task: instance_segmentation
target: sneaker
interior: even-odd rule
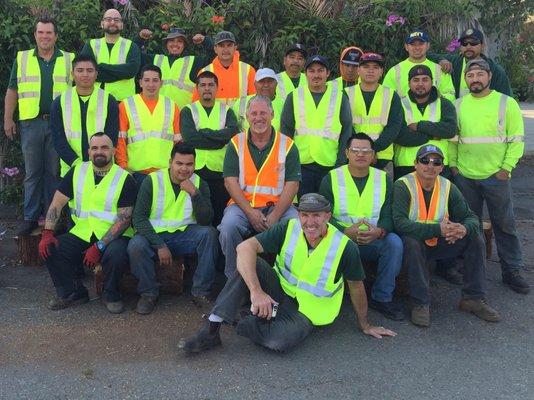
[[[454,268],[436,268],[435,270],[435,274],[440,277],[444,279],[450,283],[456,285],[463,285],[463,278],[462,274],[459,273],[457,269],[453,267]]]
[[[493,322],[497,322],[501,320],[499,312],[488,305],[485,299],[461,299],[459,303],[459,308],[463,311],[469,312],[486,321]]]
[[[520,274],[518,270],[513,270],[503,274],[502,279],[503,283],[509,286],[513,290],[518,293],[524,294],[528,294],[530,290],[530,286],[526,281]]]
[[[156,295],[142,294],[141,295],[137,304],[136,311],[137,313],[145,315],[152,313],[156,305],[158,297]]]
[[[222,345],[220,337],[219,329],[220,325],[214,329],[213,328],[214,332],[210,333],[210,328],[211,324],[217,324],[209,321],[205,321],[200,329],[196,334],[189,338],[182,341],[179,346],[184,352],[189,354],[194,353],[198,353]]]
[[[81,293],[74,293],[67,297],[68,298],[63,298],[56,296],[48,303],[48,308],[51,310],[59,310],[74,306],[83,304],[89,302],[89,297],[87,292],[83,292]]]
[[[123,302],[119,300],[120,301],[112,301],[114,302],[103,300],[104,305],[105,303],[106,308],[110,313],[115,314],[119,314],[123,312],[125,310]]]
[[[404,319],[403,311],[399,304],[392,302],[381,302],[370,299],[368,304],[370,308],[379,312],[385,317],[392,320],[399,321]]]
[[[20,225],[18,229],[15,234],[19,237],[31,234],[32,231],[38,226],[38,222],[36,221],[30,221],[24,220]]]
[[[414,306],[411,312],[411,320],[413,324],[422,327],[430,327],[430,320],[429,305],[417,305],[419,306]]]

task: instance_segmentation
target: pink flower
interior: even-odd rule
[[[1,174],[8,177],[13,177],[19,174],[20,170],[16,167],[14,167],[10,168],[6,167],[1,170],[0,171]]]
[[[446,50],[451,53],[457,50],[460,46],[460,42],[459,40],[455,38],[456,39],[452,39],[448,45],[447,44]]]
[[[130,1],[128,0],[118,0],[118,3],[124,6],[125,5]]]
[[[385,23],[387,27],[391,26],[396,23],[403,25],[407,22],[406,21],[405,17],[394,14],[390,14],[387,18]]]
[[[225,17],[223,16],[216,16],[218,15],[211,17],[211,21],[216,24],[220,24],[224,23]]]

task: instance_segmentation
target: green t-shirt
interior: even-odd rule
[[[337,268],[336,277],[336,281],[340,279],[342,275],[347,281],[360,281],[365,279],[365,273],[362,265],[358,248],[354,242],[349,241],[346,246],[341,257],[340,262]],[[288,226],[289,220],[285,220],[274,225],[268,230],[258,234],[255,237],[260,243],[266,253],[279,254],[284,243]],[[308,244],[309,251],[314,249]]]

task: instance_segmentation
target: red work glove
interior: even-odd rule
[[[91,247],[86,250],[84,260],[84,264],[90,268],[95,268],[96,266],[99,262],[101,258],[101,254],[95,243]]]
[[[50,245],[52,245],[56,248],[58,248],[59,244],[58,240],[54,237],[54,231],[49,229],[42,229],[42,236],[38,246],[39,252],[40,257],[45,260],[51,255],[49,248]]]

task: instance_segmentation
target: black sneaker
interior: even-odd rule
[[[89,296],[87,292],[75,292],[66,298],[62,298],[57,296],[52,299],[48,304],[48,308],[51,310],[59,310],[74,306],[83,304],[89,302]]]
[[[140,314],[145,315],[152,313],[156,305],[158,297],[155,295],[145,294],[141,294],[141,295],[137,303],[136,310],[136,312]]]
[[[203,322],[203,325],[197,333],[191,337],[180,342],[179,346],[184,352],[189,354],[194,353],[198,353],[222,345],[220,336],[219,329],[213,329],[214,333],[210,333],[210,325],[215,323],[208,321]]]
[[[450,283],[456,285],[463,285],[463,278],[462,274],[460,274],[456,268],[439,268],[439,267],[435,269],[435,274],[440,277],[444,279]]]
[[[38,227],[38,222],[36,221],[30,221],[24,220],[20,225],[18,229],[15,234],[17,237],[28,235],[36,228]]]
[[[526,281],[520,274],[518,270],[513,270],[503,274],[502,279],[503,283],[509,286],[510,288],[518,293],[524,294],[528,294],[530,290],[530,286]]]
[[[379,312],[384,316],[389,319],[397,321],[400,321],[404,319],[404,315],[401,307],[397,303],[391,302],[381,302],[370,299],[369,303],[369,307]]]

